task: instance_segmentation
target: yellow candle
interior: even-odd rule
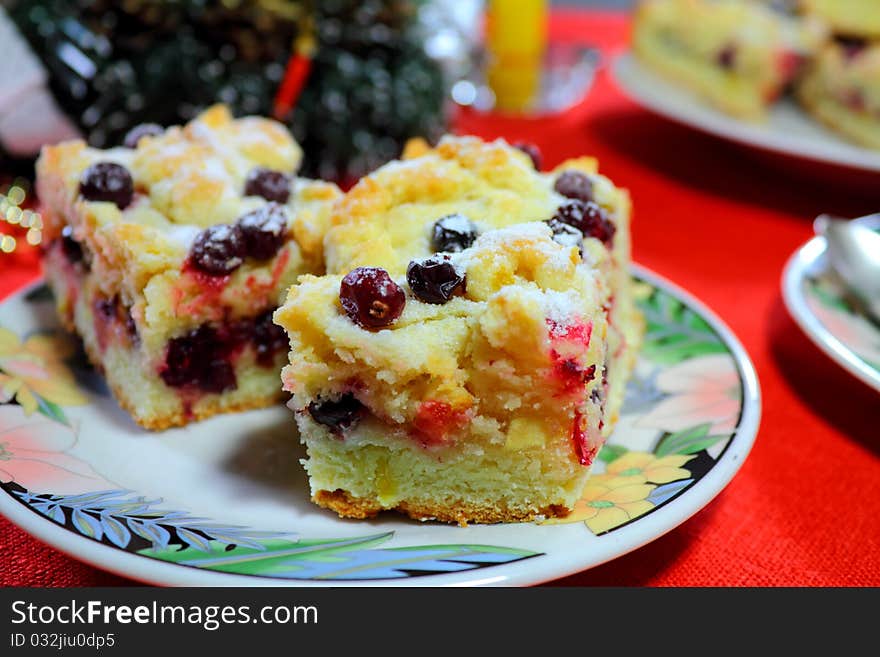
[[[486,43],[488,54],[487,82],[496,96],[496,108],[509,111],[526,111],[531,106],[540,87],[542,65],[546,46],[547,0],[489,0],[488,5],[486,29]]]

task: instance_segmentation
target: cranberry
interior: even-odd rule
[[[573,170],[565,170],[559,175],[554,184],[554,190],[565,197],[586,202],[593,200],[593,186],[592,182],[588,176],[581,172]]]
[[[272,258],[284,244],[287,235],[288,219],[287,212],[284,207],[275,203],[269,203],[240,217],[236,223],[244,239],[245,254],[258,260],[266,260]]]
[[[83,174],[80,183],[80,192],[87,201],[102,201],[115,203],[122,210],[129,205],[133,198],[134,188],[133,180],[129,172],[124,166],[111,162],[99,162],[88,167]]]
[[[234,369],[227,358],[229,347],[220,337],[217,330],[207,325],[203,325],[183,336],[171,339],[168,344],[165,365],[160,374],[164,382],[171,387],[195,387],[205,392],[218,393],[236,388],[237,384]]]
[[[585,237],[593,237],[600,240],[607,246],[611,246],[616,228],[607,215],[606,211],[597,204],[593,202],[584,203],[577,200],[569,200],[559,207],[556,214],[550,221],[556,220],[574,227],[581,231]]]
[[[135,126],[128,131],[124,137],[123,144],[125,148],[136,149],[140,139],[146,136],[158,136],[164,133],[163,127],[154,123],[144,123]]]
[[[407,269],[407,280],[412,291],[416,298],[424,302],[434,304],[445,304],[457,293],[463,293],[465,288],[465,277],[459,274],[454,267],[448,260],[448,256],[434,256],[420,262],[410,262]]]
[[[240,266],[246,253],[244,239],[241,228],[224,224],[218,224],[205,229],[197,236],[190,250],[190,258],[193,265],[200,270],[211,275],[225,275],[230,273]]]
[[[560,220],[555,217],[546,222],[550,227],[553,233],[553,240],[558,243],[564,246],[573,246],[578,248],[581,253],[583,245],[583,235],[579,229]]]
[[[836,36],[835,41],[842,47],[844,56],[846,60],[852,60],[858,57],[866,49],[868,44],[866,40],[862,38],[842,36]]]
[[[261,167],[257,167],[250,172],[246,180],[244,194],[246,196],[259,196],[269,201],[285,204],[289,200],[291,179],[289,175],[282,172]]]
[[[405,306],[405,294],[402,288],[393,281],[385,269],[368,267],[359,267],[347,274],[342,280],[340,288],[340,301],[348,317],[363,328],[379,328],[388,326],[400,316]]]
[[[513,144],[513,146],[524,153],[529,156],[535,169],[540,170],[542,158],[541,150],[534,144],[529,142],[520,141]]]
[[[119,300],[117,295],[111,298],[104,298],[100,297],[96,299],[94,305],[95,311],[105,318],[107,320],[115,319],[117,315],[117,311]]]
[[[441,218],[434,223],[432,238],[432,246],[435,251],[442,252],[459,252],[470,247],[478,236],[478,230],[475,224],[468,218],[460,214],[453,214]]]
[[[350,392],[344,394],[337,400],[329,400],[321,402],[313,401],[308,406],[308,412],[317,423],[330,427],[337,435],[356,424],[363,414],[365,408]]]
[[[75,264],[82,262],[84,257],[82,246],[73,236],[73,230],[71,226],[65,225],[62,230],[61,235],[61,245],[62,251],[69,262]]]
[[[270,310],[259,316],[254,320],[252,338],[256,353],[256,359],[259,365],[266,367],[271,367],[275,364],[276,356],[281,351],[286,352],[289,348],[289,341],[285,331],[273,322],[273,315],[274,311]]]
[[[733,69],[736,63],[737,53],[737,49],[735,45],[726,45],[718,54],[716,59],[719,66],[727,70]]]

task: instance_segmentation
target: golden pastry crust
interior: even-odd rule
[[[334,206],[325,243],[328,273],[340,273],[365,264],[383,267],[394,272],[404,272],[409,261],[431,255],[430,228],[441,216],[458,213],[471,217],[484,229],[497,228],[550,218],[565,199],[552,189],[554,181],[560,170],[571,169],[588,174],[593,182],[595,200],[615,217],[627,204],[626,193],[597,172],[597,162],[591,158],[579,158],[566,161],[550,173],[536,172],[528,155],[502,141],[486,142],[474,137],[444,137],[434,149],[410,149],[411,158],[384,166],[361,180]]]
[[[433,520],[466,526],[470,523],[489,524],[504,522],[523,522],[565,517],[573,510],[562,505],[550,505],[543,507],[531,507],[526,505],[512,506],[501,504],[491,508],[469,504],[463,501],[443,506],[432,500],[425,500],[421,502],[402,502],[394,508],[386,509],[374,500],[354,497],[344,490],[338,489],[333,491],[321,490],[312,496],[312,501],[320,506],[335,511],[340,517],[347,518],[365,519],[374,517],[383,511],[394,511],[399,512],[415,520],[424,521]]]

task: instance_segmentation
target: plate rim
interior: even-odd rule
[[[762,406],[760,387],[756,370],[747,352],[731,329],[704,303],[676,284],[646,267],[632,263],[630,273],[676,297],[703,317],[723,341],[735,362],[742,389],[742,406],[739,424],[729,443],[710,471],[679,495],[654,511],[603,536],[585,536],[584,545],[590,549],[589,558],[575,559],[571,553],[563,550],[496,566],[491,571],[477,571],[468,579],[465,573],[436,574],[416,578],[343,581],[296,580],[242,575],[181,566],[104,545],[72,532],[18,502],[6,493],[0,494],[0,513],[23,531],[72,558],[102,570],[143,583],[162,586],[231,587],[342,587],[532,586],[586,571],[629,553],[659,538],[683,523],[706,506],[725,489],[744,463],[753,446],[759,429]],[[1,304],[42,284],[41,279],[12,292]],[[536,574],[534,559],[542,559]]]
[[[880,373],[866,363],[827,329],[810,309],[803,291],[802,285],[810,268],[816,264],[826,251],[825,237],[815,236],[799,247],[789,258],[783,270],[781,284],[783,301],[790,316],[813,344],[844,370],[870,387],[880,392]]]
[[[820,123],[809,117],[819,127],[829,132],[829,142],[844,152],[828,152],[810,141],[781,139],[778,135],[758,132],[764,124],[751,124],[728,115],[698,101],[696,96],[685,88],[674,85],[641,64],[630,48],[614,57],[610,67],[613,80],[620,91],[632,101],[642,107],[679,124],[723,139],[769,152],[779,153],[798,158],[873,173],[880,173],[880,154],[838,138]],[[641,74],[651,76],[657,83],[665,85],[676,94],[693,96],[696,101],[690,114],[684,115],[673,110],[666,103],[644,93],[629,77],[629,70],[636,70]]]

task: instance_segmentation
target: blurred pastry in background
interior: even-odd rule
[[[880,1],[876,0],[799,0],[806,12],[825,21],[835,34],[864,38],[875,38],[880,37]]]
[[[846,138],[870,148],[880,149],[880,41],[872,42],[838,37],[826,45],[811,65],[798,88],[798,96],[804,107],[817,119]],[[880,13],[880,2],[876,2],[876,9]]]
[[[811,55],[820,48],[825,38],[823,23],[810,17],[803,18],[775,10],[770,3],[751,0],[642,0],[636,11],[633,38],[634,52],[644,64],[660,74],[688,88],[722,111],[743,119],[758,120],[763,119],[770,105],[781,96],[801,71]]]

